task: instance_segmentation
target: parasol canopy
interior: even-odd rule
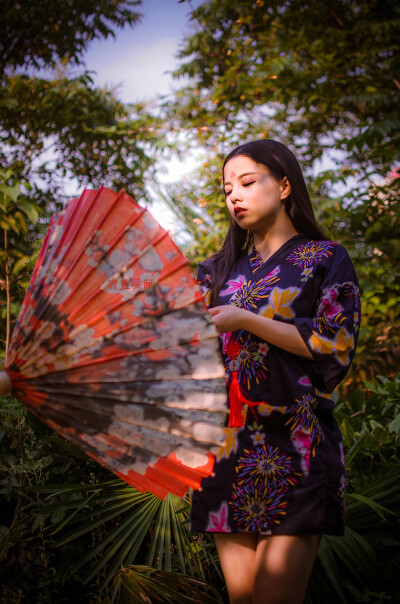
[[[162,498],[171,492],[183,497],[188,487],[199,488],[202,478],[212,474],[215,454],[222,436],[227,412],[224,370],[218,344],[218,336],[188,262],[168,234],[149,213],[123,191],[118,194],[104,187],[97,191],[85,190],[79,199],[71,199],[63,210],[52,217],[15,326],[1,379],[6,386],[11,379],[12,394],[26,405],[36,416],[124,480],[141,491],[149,491]]]

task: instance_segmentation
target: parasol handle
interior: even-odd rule
[[[7,372],[1,370],[0,375],[0,396],[5,395],[10,393],[12,389],[12,385],[11,381]]]

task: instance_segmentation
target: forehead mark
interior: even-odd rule
[[[232,178],[236,176],[236,173],[235,172],[231,172],[230,177]]]

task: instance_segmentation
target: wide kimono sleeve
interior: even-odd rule
[[[313,318],[295,318],[294,321],[314,360],[309,362],[309,367],[324,391],[331,393],[342,380],[348,371],[354,355],[357,342],[360,323],[360,295],[357,277],[351,261],[344,247],[337,243],[330,265],[324,266],[317,302],[313,307]]]

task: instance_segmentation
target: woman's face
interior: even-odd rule
[[[224,170],[224,187],[227,206],[232,218],[241,228],[255,232],[264,231],[276,223],[277,218],[283,214],[287,215],[282,201],[291,193],[290,185],[285,177],[282,181],[278,181],[270,172],[268,168],[246,156],[239,155],[230,159],[226,164]]]

